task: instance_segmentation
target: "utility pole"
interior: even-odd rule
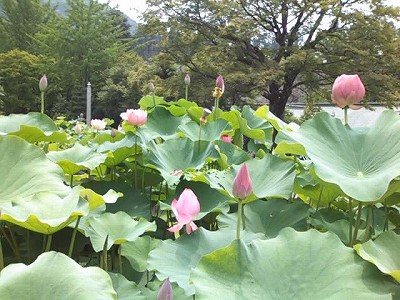
[[[89,81],[87,85],[87,89],[86,100],[87,100],[86,107],[86,121],[88,126],[90,126],[91,118],[91,84]]]

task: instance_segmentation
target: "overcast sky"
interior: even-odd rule
[[[132,19],[139,21],[139,17],[146,7],[146,1],[144,0],[110,0],[110,5],[113,7],[118,7],[119,10],[123,12],[127,15]],[[386,0],[386,4],[400,6],[400,0]],[[108,2],[108,0],[99,0],[99,2],[104,3]]]

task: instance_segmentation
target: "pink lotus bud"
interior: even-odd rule
[[[228,135],[225,134],[221,136],[221,140],[228,143],[232,143],[232,138]]]
[[[240,169],[234,180],[233,185],[233,195],[238,198],[242,200],[247,198],[252,192],[253,188],[252,187],[252,182],[246,164],[244,163]]]
[[[348,107],[352,107],[354,103],[358,102],[358,101],[362,100],[365,95],[365,88],[361,80],[358,75],[342,75],[335,79],[332,89],[332,93],[331,98],[333,103],[342,108]]]
[[[175,199],[172,201],[171,208],[176,217],[178,222],[179,223],[168,229],[170,232],[174,232],[179,231],[186,224],[186,230],[188,234],[197,229],[198,228],[194,222],[193,222],[200,211],[200,204],[197,197],[191,189],[186,188],[180,195],[178,200]]]
[[[117,134],[117,130],[114,128],[112,128],[111,131],[111,137],[114,138],[115,138]]]
[[[185,78],[184,79],[185,85],[190,85],[190,78],[189,74],[186,74]]]
[[[48,81],[46,75],[43,75],[40,80],[39,83],[39,90],[42,92],[46,90],[44,89],[46,89],[48,85]]]
[[[91,127],[98,130],[104,130],[107,124],[105,121],[98,119],[92,119],[91,122]]]
[[[146,110],[136,109],[127,109],[127,111],[125,113],[121,113],[120,116],[123,120],[126,120],[128,124],[136,126],[140,126],[145,124],[147,121],[147,112]]]
[[[73,130],[74,130],[76,134],[80,134],[82,132],[82,128],[79,122],[76,122],[76,124],[73,128]]]
[[[148,88],[150,92],[154,92],[155,90],[155,85],[153,83],[149,83],[148,86]]]
[[[169,278],[167,278],[161,287],[158,294],[157,299],[158,300],[172,300],[173,298],[173,291],[172,286],[169,280]]]
[[[224,78],[220,75],[219,75],[216,80],[216,87],[220,89],[222,94],[224,93],[225,86],[224,83]]]

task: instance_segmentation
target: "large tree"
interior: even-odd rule
[[[398,16],[398,9],[387,7],[380,0],[301,0],[297,1],[285,0],[223,0],[215,1],[193,0],[147,0],[149,7],[145,15],[146,24],[144,30],[159,37],[159,50],[168,54],[178,63],[210,80],[218,74],[222,74],[226,77],[227,90],[234,99],[245,95],[263,95],[269,102],[271,111],[279,117],[283,117],[286,104],[294,91],[303,90],[306,96],[321,91],[321,87],[330,83],[341,73],[359,73],[366,82],[374,83],[398,80],[393,76],[393,68],[383,68],[398,63],[395,54],[398,50],[398,34],[389,20]],[[369,89],[369,97],[382,101],[382,94],[376,89]],[[394,84],[390,84],[392,101],[396,93],[393,89]]]

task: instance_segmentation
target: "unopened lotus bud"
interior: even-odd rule
[[[40,80],[39,83],[39,90],[42,92],[44,92],[48,85],[48,81],[46,75],[43,75]]]
[[[161,287],[159,291],[157,296],[157,300],[171,300],[174,298],[173,293],[172,285],[171,284],[169,278],[167,278]]]
[[[111,130],[111,134],[112,138],[115,138],[117,133],[117,130],[113,128]]]
[[[82,132],[82,128],[79,122],[76,122],[76,124],[73,128],[76,134],[80,134]]]
[[[224,78],[220,75],[219,75],[216,80],[216,87],[220,89],[223,95],[225,89],[224,80]]]
[[[152,82],[148,84],[148,88],[151,93],[155,91],[155,86]]]
[[[186,74],[185,78],[184,79],[185,85],[190,85],[190,78],[189,74]]]

